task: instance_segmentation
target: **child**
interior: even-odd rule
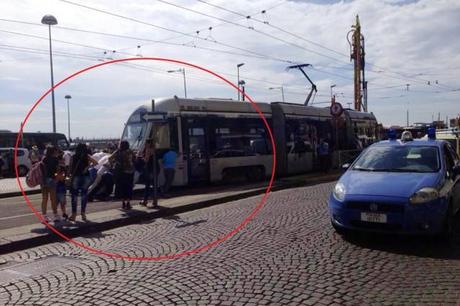
[[[65,183],[66,177],[66,173],[63,155],[62,152],[59,156],[59,164],[56,177],[56,192],[57,204],[60,205],[63,219],[66,220],[68,219],[68,215],[66,213],[66,181]]]

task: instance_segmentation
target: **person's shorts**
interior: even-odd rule
[[[60,203],[65,203],[66,201],[66,194],[64,193],[58,193],[56,194],[57,202]]]
[[[48,188],[56,188],[56,182],[53,178],[49,178],[47,177],[44,182],[43,187]]]

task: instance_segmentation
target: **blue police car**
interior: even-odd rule
[[[347,169],[336,184],[329,198],[329,210],[332,224],[338,233],[345,233],[347,229],[369,231],[417,234],[421,233],[432,234],[443,233],[449,236],[452,232],[454,217],[460,207],[460,169],[459,158],[448,142],[435,139],[435,129],[430,129],[428,137],[424,139],[412,139],[410,132],[404,132],[400,140],[395,139],[394,133],[389,140],[376,143],[365,149],[351,165],[343,165]]]

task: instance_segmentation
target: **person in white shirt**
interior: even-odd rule
[[[106,155],[102,157],[98,160],[98,164],[94,166],[97,170],[96,177],[94,181],[88,189],[88,193],[90,194],[95,187],[99,184],[104,174],[110,171],[111,167],[109,160],[110,155],[105,153],[103,154]]]

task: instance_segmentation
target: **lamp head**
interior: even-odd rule
[[[70,99],[73,98],[69,95],[66,95],[65,98],[66,99]]]
[[[54,25],[58,24],[57,19],[52,15],[46,15],[42,18],[41,23],[44,24],[50,25]]]

